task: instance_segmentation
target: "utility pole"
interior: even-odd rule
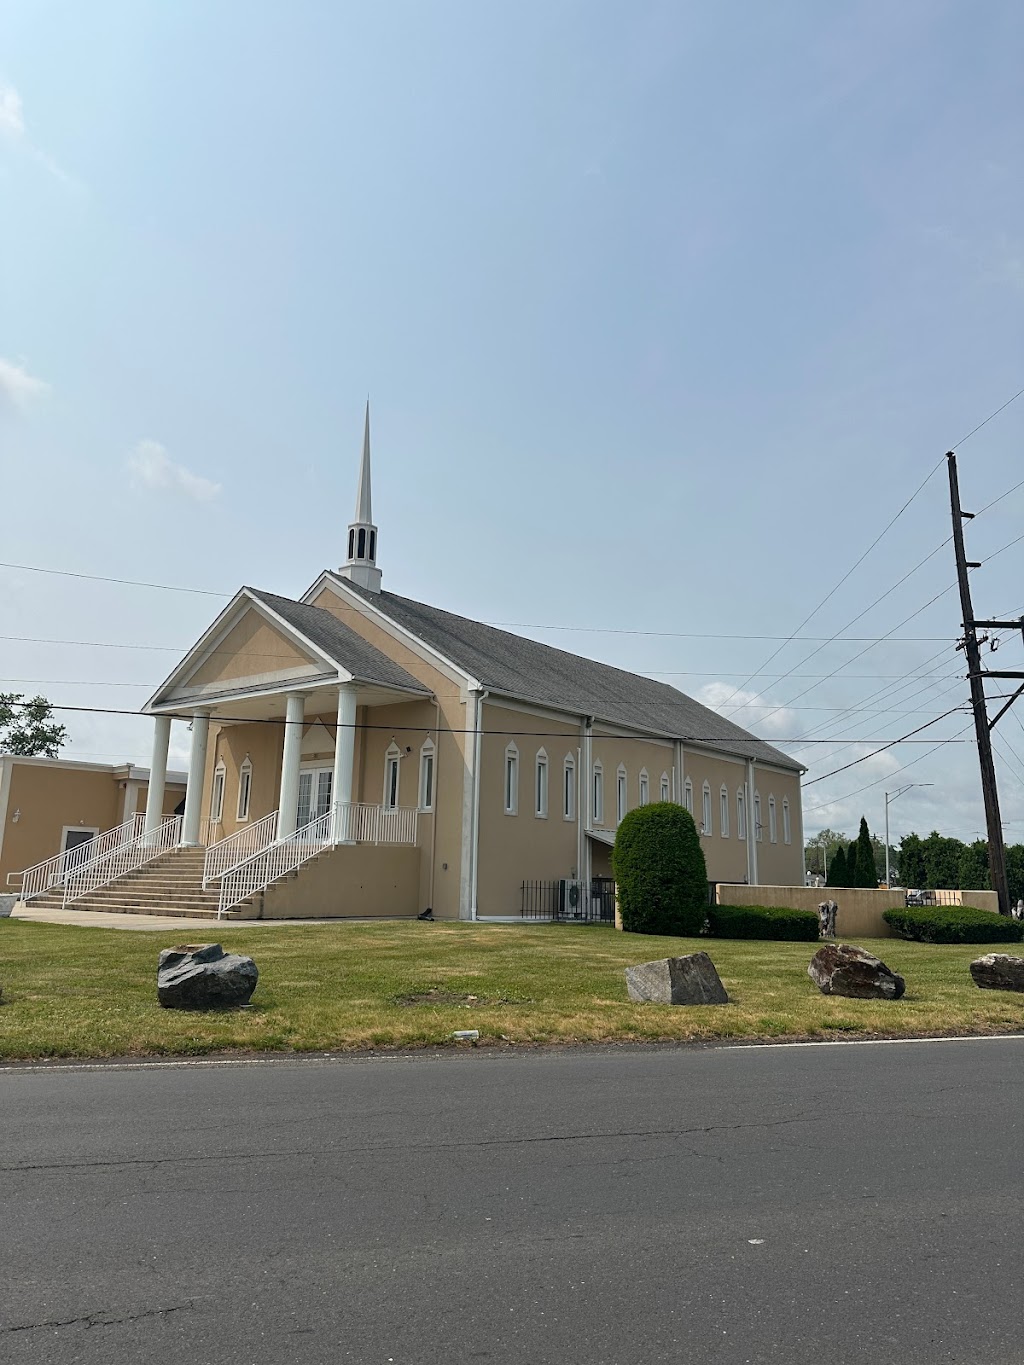
[[[955,452],[949,451],[947,455],[951,503],[953,537],[963,618],[964,646],[967,661],[979,759],[989,847],[990,878],[998,899],[999,914],[1010,915],[1010,905],[1003,836],[979,646],[967,570],[980,565],[966,561],[963,533],[963,519],[972,519],[974,514],[962,512],[960,503]]]

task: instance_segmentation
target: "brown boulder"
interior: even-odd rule
[[[1024,991],[1024,958],[998,953],[989,953],[970,963],[970,972],[975,983],[979,988],[1009,991]]]
[[[903,977],[891,971],[880,959],[863,949],[852,945],[829,943],[820,948],[809,963],[808,974],[823,994],[865,999],[880,999],[899,1000],[905,992],[905,981]]]

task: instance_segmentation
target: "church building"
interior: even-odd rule
[[[69,897],[89,905],[265,918],[413,916],[429,910],[439,919],[519,919],[526,907],[587,913],[595,889],[607,884],[615,827],[628,810],[648,802],[673,799],[690,809],[701,832],[710,881],[802,885],[801,764],[668,685],[563,651],[384,589],[379,561],[383,548],[372,514],[369,411],[367,407],[356,507],[339,568],[325,569],[297,600],[243,586],[148,702],[155,733],[143,830],[117,878],[82,878]],[[163,788],[171,718],[191,721],[191,751],[183,816],[166,817]]]

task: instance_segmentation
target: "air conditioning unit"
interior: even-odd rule
[[[558,884],[558,915],[560,919],[583,919],[585,915],[583,885],[581,881],[573,879],[561,879]]]

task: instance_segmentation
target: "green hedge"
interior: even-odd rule
[[[1024,939],[1024,922],[968,906],[951,907],[898,907],[883,912],[883,918],[897,936],[906,939],[929,943],[967,943],[1018,942]]]
[[[819,938],[819,918],[814,912],[784,907],[713,905],[707,911],[711,935],[719,938],[742,939],[815,941]]]
[[[682,806],[669,802],[657,802],[631,810],[618,825],[612,857],[618,903],[624,931],[663,935],[694,936],[701,933],[709,894],[704,854],[692,815]]]

